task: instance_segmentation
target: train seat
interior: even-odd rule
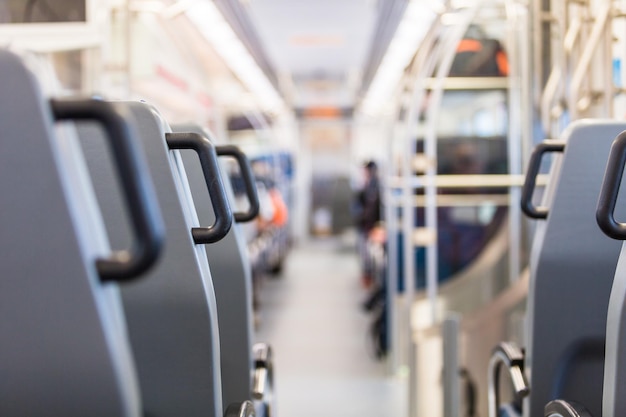
[[[254,399],[259,415],[266,415],[265,411],[271,407],[269,390],[272,386],[271,374],[272,363],[253,357],[253,342],[252,285],[251,268],[246,239],[243,232],[237,224],[254,220],[258,214],[259,204],[254,177],[247,157],[236,147],[229,145],[216,145],[217,156],[234,158],[237,162],[246,193],[248,205],[244,211],[234,212],[233,216],[236,223],[224,238],[212,245],[205,246],[210,265],[216,295],[220,333],[223,404],[228,404],[247,398]],[[210,196],[207,192],[201,168],[193,154],[183,150],[181,153],[197,213],[201,224],[211,224],[214,220],[215,214],[211,207]],[[194,124],[172,125],[174,131],[199,133],[215,142],[209,132]],[[222,176],[226,193],[231,202],[235,201],[233,189],[228,173],[223,169]],[[254,351],[266,351],[270,348],[261,344]],[[253,387],[263,387],[256,391],[253,396]],[[258,381],[259,378],[271,380]]]
[[[606,327],[607,338],[605,352],[602,415],[609,417],[623,415],[626,411],[626,336],[626,272],[626,246],[622,244],[612,286],[608,308]],[[618,196],[625,195],[621,186],[626,154],[626,132],[622,132],[616,139],[612,146],[599,200],[597,214],[598,225],[609,236],[620,241],[626,240],[626,225],[617,221],[624,218],[624,201]],[[588,408],[587,403],[577,397],[569,397],[579,402]],[[593,415],[600,416],[597,411],[589,409]]]
[[[142,145],[148,157],[150,170],[156,184],[158,197],[165,219],[168,241],[162,260],[150,273],[150,279],[124,289],[122,294],[129,330],[129,335],[136,360],[145,412],[151,416],[222,416],[224,412],[221,390],[220,348],[217,305],[212,276],[203,244],[214,243],[225,237],[231,228],[232,216],[223,188],[214,147],[205,137],[191,133],[172,133],[169,127],[156,110],[145,103],[119,103],[128,108],[137,123]],[[103,155],[100,142],[92,139],[98,132],[93,125],[82,125],[79,129],[80,135],[91,139],[83,141],[93,174],[96,189],[114,246],[127,244],[128,234],[118,201],[111,197],[111,188],[117,187],[113,176],[107,171],[109,165]],[[201,227],[194,206],[180,149],[193,149],[201,161],[203,185],[211,195],[210,203],[217,214],[211,227]],[[234,409],[245,411],[246,407],[240,407],[244,397]]]
[[[563,397],[546,404],[544,416],[551,417],[559,415],[563,417],[617,416],[623,415],[626,410],[626,401],[623,397],[626,392],[626,384],[624,380],[626,368],[626,297],[626,246],[622,244],[610,294],[606,324],[606,339],[604,367],[604,376],[602,388],[602,410],[590,413],[585,402],[576,397]],[[626,224],[618,222],[615,217],[615,211],[618,204],[618,199],[626,158],[626,132],[622,132],[615,140],[611,149],[597,207],[596,218],[599,226],[607,236],[620,241],[626,240]]]
[[[46,101],[35,79],[17,55],[0,50],[0,99],[3,103],[0,122],[0,316],[0,416],[141,416],[141,404],[138,385],[117,283],[132,280],[140,275],[156,261],[162,245],[164,230],[153,188],[143,159],[133,143],[134,130],[125,115],[112,106],[95,100]],[[73,129],[65,123],[55,128],[54,121],[81,119],[96,119],[107,133],[107,141],[115,151],[116,170],[125,173],[124,202],[131,214],[134,239],[132,251],[112,254]]]
[[[587,406],[592,413],[600,413],[601,405],[606,315],[613,276],[619,253],[619,244],[603,234],[597,226],[594,215],[605,166],[613,138],[626,128],[624,122],[587,120],[573,123],[563,135],[565,143],[561,160],[550,173],[554,187],[550,195],[549,209],[543,213],[547,218],[542,230],[538,230],[532,248],[528,302],[527,343],[524,365],[531,391],[524,403],[525,415],[543,415],[545,404],[556,398],[575,398]],[[536,157],[545,152],[545,145],[540,145]]]

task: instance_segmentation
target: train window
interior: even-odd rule
[[[481,89],[450,89],[444,91],[439,108],[436,128],[437,146],[437,174],[445,176],[487,175],[508,174],[508,132],[507,91],[501,88]],[[508,188],[458,186],[446,187],[438,189],[439,195],[437,213],[438,277],[441,282],[455,277],[473,263],[497,235],[506,218]],[[420,248],[417,252],[417,282],[419,287],[425,286],[425,253]],[[425,210],[419,206],[416,211],[416,227],[425,226]],[[420,154],[425,150],[423,136],[418,136],[415,153]],[[422,123],[421,134],[425,133]],[[418,196],[423,192],[417,191]]]
[[[87,22],[87,7],[86,0],[6,0],[0,3],[0,24],[52,23]]]
[[[507,96],[505,90],[463,91],[452,90],[444,92],[437,129],[438,145],[437,144],[438,173],[458,175],[467,174],[506,174],[508,169],[507,138],[508,125],[506,104]],[[418,154],[420,151],[421,141],[418,141]]]
[[[508,127],[506,106],[507,98],[506,92],[502,90],[469,91],[461,90],[451,90],[445,92],[442,99],[440,116],[437,130],[440,137],[463,136],[494,137],[506,135]]]

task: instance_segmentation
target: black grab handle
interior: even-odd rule
[[[521,202],[521,210],[529,217],[535,219],[546,219],[548,215],[548,207],[535,207],[532,202],[532,198],[535,190],[537,176],[538,176],[543,156],[548,153],[563,152],[565,148],[565,142],[545,141],[536,146],[531,155],[527,172],[522,189]]]
[[[614,212],[616,207],[618,195],[626,162],[626,131],[618,135],[611,147],[603,181],[596,211],[596,219],[599,226],[606,235],[614,239],[622,240],[626,240],[626,224],[615,221]]]
[[[236,222],[248,222],[253,220],[258,216],[260,205],[254,175],[248,158],[239,148],[233,145],[221,145],[216,147],[217,156],[227,156],[235,158],[240,168],[240,170],[244,184],[246,193],[249,203],[249,207],[247,212],[237,212],[233,213]]]
[[[544,411],[544,417],[593,417],[589,411],[582,405],[575,402],[557,399],[550,402],[545,406]]]
[[[214,224],[208,227],[196,227],[192,228],[192,236],[196,244],[209,244],[214,243],[224,238],[228,233],[232,227],[233,217],[225,192],[221,176],[215,147],[210,141],[201,135],[196,133],[166,133],[166,140],[168,147],[172,150],[194,150],[198,155],[205,179],[215,216],[215,220]]]
[[[137,277],[151,267],[158,258],[162,248],[165,234],[165,228],[157,201],[154,187],[148,174],[148,170],[142,154],[136,146],[134,129],[121,109],[110,103],[94,99],[51,99],[50,104],[55,120],[92,120],[100,123],[106,133],[120,178],[125,201],[129,211],[133,230],[136,238],[132,249],[113,252],[107,259],[96,259],[96,267],[102,281],[127,281]]]
[[[514,397],[515,401],[519,401],[528,395],[530,391],[528,384],[524,375],[524,367],[525,357],[524,352],[515,345],[509,342],[502,342],[493,349],[491,358],[488,367],[488,405],[489,417],[497,417],[500,404],[500,368],[503,364],[506,368],[514,390]]]
[[[255,417],[256,413],[255,408],[252,402],[248,400],[238,403],[234,403],[229,405],[224,413],[224,417]]]

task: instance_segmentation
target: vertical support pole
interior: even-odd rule
[[[461,16],[459,23],[450,28],[448,36],[443,40],[444,48],[444,53],[436,73],[434,84],[432,88],[427,111],[427,123],[424,140],[425,146],[425,153],[430,163],[424,176],[429,179],[434,180],[437,174],[436,160],[437,156],[437,131],[446,78],[450,71],[456,52],[457,46],[462,39],[468,28],[484,2],[479,0],[472,7],[460,12]],[[426,246],[426,290],[431,308],[431,324],[437,322],[438,267],[438,248],[436,239]],[[425,210],[426,228],[437,236],[437,188],[434,181],[429,181],[425,187],[426,206]]]
[[[400,213],[401,221],[397,222],[395,232],[404,231],[402,238],[403,250],[396,246],[396,253],[398,257],[402,254],[404,258],[402,264],[405,292],[402,303],[398,303],[396,312],[401,312],[396,315],[394,322],[397,326],[394,341],[399,345],[395,347],[397,369],[404,365],[408,365],[408,358],[410,349],[409,342],[412,336],[412,332],[410,316],[412,303],[414,298],[415,262],[414,245],[412,232],[414,228],[414,186],[413,182],[415,178],[412,167],[413,157],[416,151],[415,144],[418,116],[427,95],[423,83],[426,77],[430,76],[434,70],[441,47],[437,42],[441,25],[439,18],[425,38],[418,52],[415,62],[416,73],[410,72],[411,82],[413,82],[413,92],[404,107],[405,113],[402,123],[401,140],[401,153],[403,157],[397,170],[402,180],[400,186],[401,194],[400,203],[396,208]],[[391,262],[398,262],[394,267],[398,278],[399,258],[392,258]],[[395,245],[398,236],[394,233],[393,237]],[[409,380],[409,394],[413,391]],[[411,287],[407,286],[410,277]]]
[[[406,120],[404,167],[403,172],[403,225],[405,294],[408,300],[406,307],[407,327],[408,340],[412,342],[411,308],[414,294],[415,261],[413,235],[410,231],[414,228],[413,180],[418,179],[412,173],[412,158],[415,153],[415,129],[417,117],[421,105],[426,96],[425,89],[417,83],[419,89],[416,89]],[[444,83],[454,59],[456,48],[483,2],[479,0],[466,10],[460,11],[462,21],[449,29],[449,33],[439,44],[438,50],[442,52],[442,58],[428,60],[427,75],[437,67],[434,86],[432,86],[427,113],[428,122],[424,139],[426,156],[431,163],[425,175],[434,179],[436,173],[437,127]],[[431,323],[437,323],[438,263],[437,240],[428,245],[426,266],[427,276],[427,292],[431,309]],[[425,187],[426,203],[426,227],[436,235],[437,227],[437,190],[435,184],[432,182]],[[409,413],[418,407],[412,403],[417,394],[417,378],[415,365],[417,350],[413,348],[413,343],[409,343],[409,356],[412,357],[409,370]],[[438,54],[433,58],[439,58]]]
[[[615,15],[615,7],[611,3],[609,14],[605,28],[602,43],[603,47],[602,50],[604,66],[604,73],[602,78],[604,82],[603,95],[604,93],[603,102],[604,107],[603,112],[605,117],[614,117],[615,83],[614,84],[613,54],[614,32],[613,18]]]
[[[455,314],[451,314],[443,321],[442,326],[443,352],[443,403],[444,417],[461,417],[460,404],[461,400],[460,389],[460,380],[459,371],[460,367],[459,358],[459,339],[460,317]]]
[[[130,0],[126,0],[124,7],[124,35],[125,47],[124,51],[125,55],[126,71],[126,91],[130,96],[133,91],[133,72],[134,68],[133,63],[133,49],[132,34],[133,16],[131,10]]]
[[[520,39],[526,32],[520,31],[520,24],[522,20],[520,14],[520,9],[514,0],[506,2],[506,12],[508,25],[507,38],[508,54],[511,72],[508,77],[509,82],[508,107],[509,116],[507,142],[509,175],[522,175],[522,170],[521,158],[523,133],[522,78],[523,73],[521,55],[523,51]],[[522,222],[521,209],[518,203],[521,198],[521,188],[512,186],[509,190],[509,214],[508,218],[509,240],[509,283],[517,280],[520,274],[521,262],[521,226]]]
[[[408,342],[412,339],[411,310],[415,294],[415,273],[416,269],[414,252],[413,231],[415,227],[414,204],[414,196],[412,183],[413,173],[412,165],[415,152],[415,144],[414,131],[408,130],[403,132],[406,137],[404,143],[402,167],[402,225],[403,253],[404,308],[403,315],[405,319],[404,340]],[[404,358],[404,363],[408,365],[409,361],[408,358]],[[409,383],[409,394],[413,391]],[[407,117],[416,117],[413,113]],[[407,352],[407,356],[411,355]]]
[[[398,206],[395,200],[395,194],[393,186],[389,181],[385,181],[384,185],[385,195],[385,220],[387,235],[387,251],[386,302],[387,308],[388,342],[390,359],[389,363],[391,374],[394,374],[400,366],[400,361],[398,353],[398,341],[397,308],[396,303],[397,299],[398,277],[398,247],[397,243],[398,221]],[[395,134],[394,136],[393,121],[389,120],[389,132],[388,137],[392,138],[388,146],[388,162],[385,178],[390,178],[400,171],[396,163],[393,150]]]
[[[417,372],[412,371],[409,375],[409,387],[411,387],[409,394],[409,417],[417,417],[418,397],[418,376]],[[409,341],[409,365],[411,370],[417,369],[417,345],[412,336]]]

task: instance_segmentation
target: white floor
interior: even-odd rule
[[[274,348],[277,407],[278,417],[402,417],[406,415],[406,387],[404,381],[388,376],[387,365],[374,359],[367,336],[370,317],[359,309],[366,292],[360,287],[358,261],[354,251],[336,239],[317,240],[293,249],[281,278],[267,279],[262,287],[260,324],[257,333],[257,340],[269,342]]]

